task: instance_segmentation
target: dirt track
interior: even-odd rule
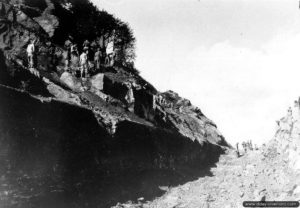
[[[165,195],[151,202],[147,202],[144,204],[134,205],[129,203],[121,205],[120,203],[117,207],[129,207],[166,208],[239,208],[243,207],[243,201],[258,201],[262,200],[271,201],[300,201],[300,172],[291,167],[289,156],[291,149],[299,151],[298,142],[283,140],[285,135],[280,135],[278,139],[283,141],[278,142],[276,139],[267,146],[259,150],[250,151],[238,159],[235,152],[230,152],[226,155],[222,156],[216,167],[210,169],[214,176],[208,177],[202,177],[195,181],[189,182],[181,186],[170,188]]]

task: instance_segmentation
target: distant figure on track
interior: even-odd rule
[[[237,141],[236,146],[236,151],[237,157],[240,157],[239,147],[239,143]]]
[[[253,147],[252,140],[249,140],[250,148],[251,151],[253,151]]]
[[[247,144],[244,142],[242,142],[242,145],[245,153],[247,153]]]

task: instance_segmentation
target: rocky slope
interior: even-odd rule
[[[177,207],[192,208],[205,208],[209,207],[220,208],[243,208],[243,201],[289,201],[300,202],[300,146],[299,121],[300,117],[298,113],[292,115],[290,111],[287,116],[282,118],[279,123],[277,131],[273,139],[266,145],[262,146],[259,150],[249,151],[242,156],[238,158],[234,151],[230,151],[220,159],[216,166],[210,169],[212,176],[201,177],[199,179],[174,188],[170,187],[165,195],[152,201],[136,204],[131,202],[116,205],[117,208],[126,207],[130,208],[135,207],[154,208],[158,207],[171,208]],[[295,111],[299,112],[299,106]]]
[[[53,45],[57,59],[55,65],[47,53],[38,53],[36,58],[38,65],[33,69],[28,69],[26,61],[26,49],[29,39],[34,38],[38,49],[46,48],[46,42],[60,30],[60,19],[56,16],[57,4],[53,0],[37,1],[39,6],[35,8],[35,1],[10,1],[0,0],[0,9],[0,141],[1,155],[0,179],[2,184],[0,188],[0,205],[4,207],[107,207],[121,201],[135,200],[140,196],[151,199],[164,193],[158,188],[158,184],[177,185],[205,174],[204,170],[215,163],[230,146],[217,129],[216,125],[186,99],[171,91],[160,93],[134,70],[119,64],[112,67],[105,67],[101,73],[95,73],[83,80],[64,70],[64,47],[54,42]],[[129,94],[134,95],[128,101]]]

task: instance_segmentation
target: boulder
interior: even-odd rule
[[[43,78],[43,80],[47,85],[47,89],[51,94],[55,96],[55,98],[59,100],[67,103],[74,104],[80,106],[81,104],[81,102],[78,96],[65,90],[57,85],[53,83],[49,80],[47,78]]]
[[[61,75],[60,80],[64,83],[71,89],[78,92],[83,91],[83,87],[81,81],[72,74],[68,72],[65,72]]]
[[[100,73],[96,75],[91,78],[90,81],[91,88],[95,88],[94,89],[102,91],[103,90],[104,82],[104,74],[102,73]]]

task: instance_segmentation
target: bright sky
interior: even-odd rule
[[[181,96],[189,99],[217,124],[220,130],[230,143],[251,139],[256,143],[260,144],[272,138],[275,132],[275,121],[284,116],[287,109],[300,94],[300,19],[299,0],[140,0],[92,0],[95,4],[129,23],[134,31],[137,41],[137,55],[136,66],[141,71],[141,75],[161,91],[172,90],[178,92]]]

